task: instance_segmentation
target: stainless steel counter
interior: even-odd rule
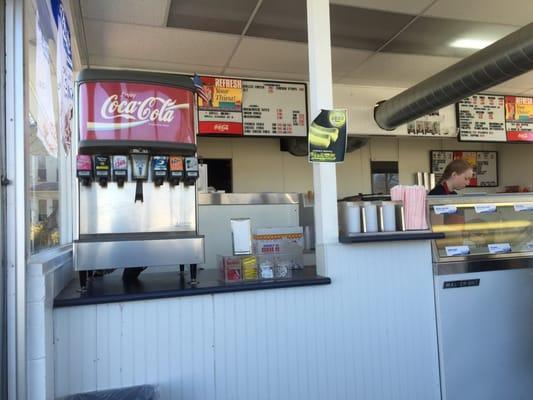
[[[298,193],[198,193],[198,203],[200,206],[205,205],[242,205],[265,204],[298,204]]]

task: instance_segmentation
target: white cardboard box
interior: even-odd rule
[[[256,228],[253,235],[254,253],[257,254],[273,254],[286,253],[303,252],[304,244],[303,227],[299,226],[294,227],[257,228]]]

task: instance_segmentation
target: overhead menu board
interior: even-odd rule
[[[473,168],[474,172],[473,177],[470,182],[469,187],[494,187],[498,186],[498,159],[496,151],[468,151],[446,150],[430,152],[431,162],[431,172],[435,174],[437,180],[439,180],[443,173],[447,164],[456,159],[465,159]]]
[[[306,137],[307,131],[306,85],[302,83],[287,83],[252,81],[243,81],[243,111],[244,135],[257,136],[293,136]]]
[[[197,107],[198,107],[198,128],[199,134],[209,133],[212,134],[235,135],[242,135],[243,131],[242,120],[242,81],[239,79],[219,78],[213,77],[201,77],[203,86],[199,92]]]
[[[457,104],[457,115],[459,130],[459,136],[460,140],[469,141],[496,142],[506,142],[504,96],[490,95],[479,94],[481,95],[474,95],[464,99]]]
[[[510,142],[524,141],[529,142],[533,142],[533,98],[529,97],[505,96],[505,119],[507,134],[507,140]]]
[[[249,80],[209,77],[201,77],[206,99],[198,98],[198,135],[215,135],[281,137],[307,137],[307,106],[306,83],[296,83]]]
[[[445,107],[413,121],[408,123],[406,126],[408,136],[443,137],[455,137],[457,128],[456,121],[455,108],[453,105]],[[405,133],[403,129],[398,129],[395,133],[398,135],[404,135]]]

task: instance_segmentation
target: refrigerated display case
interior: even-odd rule
[[[533,390],[533,270],[533,194],[498,194],[492,195],[458,196],[437,196],[428,198],[428,219],[434,232],[444,233],[446,237],[432,241],[435,292],[443,400],[481,399],[487,400],[516,399],[529,399]]]

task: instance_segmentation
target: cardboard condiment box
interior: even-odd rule
[[[220,273],[221,279],[227,282],[238,282],[242,280],[242,266],[241,257],[237,256],[221,256],[217,256],[218,260],[218,265]]]
[[[256,228],[253,235],[254,253],[257,254],[273,254],[286,253],[303,252],[304,242],[303,227],[298,226],[296,227],[286,227],[264,228]]]
[[[257,260],[255,256],[241,256],[242,270],[242,274],[243,280],[258,280],[258,269]]]

